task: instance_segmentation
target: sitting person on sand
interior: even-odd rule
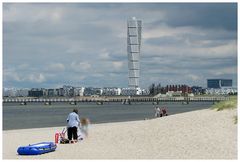
[[[78,127],[80,124],[79,116],[78,114],[78,110],[76,109],[74,109],[73,112],[70,113],[67,118],[67,132],[68,138],[71,143],[77,142],[78,137],[77,133]]]
[[[167,111],[165,107],[161,108],[161,110],[160,117],[169,115],[167,113]]]

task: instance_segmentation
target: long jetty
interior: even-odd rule
[[[191,102],[213,102],[213,103],[221,101],[229,100],[229,97],[166,97],[162,98],[148,97],[140,97],[124,98],[119,97],[113,98],[107,98],[96,97],[92,98],[5,98],[3,99],[3,103],[22,103],[26,105],[28,103],[39,102],[51,104],[57,102],[67,102],[71,104],[75,104],[75,105],[79,102],[95,102],[99,104],[102,104],[108,102],[120,102],[124,104],[129,104],[137,102],[151,102],[155,104],[159,104],[161,102],[180,102],[189,104],[187,103]]]

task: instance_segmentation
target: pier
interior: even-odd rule
[[[18,103],[22,105],[27,105],[27,103],[43,103],[46,105],[50,105],[57,102],[63,102],[68,103],[72,105],[77,105],[77,103],[84,102],[95,102],[100,105],[101,105],[108,102],[118,102],[124,104],[129,104],[139,102],[151,102],[154,104],[158,104],[162,102],[180,102],[184,104],[188,104],[191,102],[214,102],[212,103],[229,100],[229,97],[166,97],[162,98],[146,97],[139,97],[125,98],[127,97],[105,98],[97,97],[95,98],[53,98],[49,99],[43,98],[5,98],[3,99],[3,103]]]

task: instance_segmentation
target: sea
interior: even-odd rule
[[[188,104],[183,104],[180,102],[173,102],[159,103],[159,105],[154,105],[151,103],[143,103],[137,102],[130,105],[126,105],[119,103],[114,103],[109,102],[102,105],[98,105],[95,103],[87,103],[85,102],[77,103],[77,105],[71,105],[68,103],[58,103],[52,103],[52,105],[45,105],[42,103],[27,103],[27,105],[21,105],[18,103],[3,103],[3,130],[27,129],[30,128],[38,128],[51,127],[66,126],[66,119],[69,113],[74,109],[78,109],[80,118],[84,117],[89,119],[92,124],[104,123],[115,122],[132,121],[148,119],[154,118],[155,110],[153,109],[157,106],[161,108],[166,106],[168,115],[177,114],[192,111],[204,109],[211,107],[213,103],[209,102],[191,102]]]

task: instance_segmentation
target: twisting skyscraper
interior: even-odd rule
[[[141,38],[141,34],[142,24],[141,20],[138,20],[134,17],[127,21],[127,44],[128,60],[129,78],[128,82],[128,86],[131,88],[138,88],[139,86],[140,68],[139,62],[140,56]]]

